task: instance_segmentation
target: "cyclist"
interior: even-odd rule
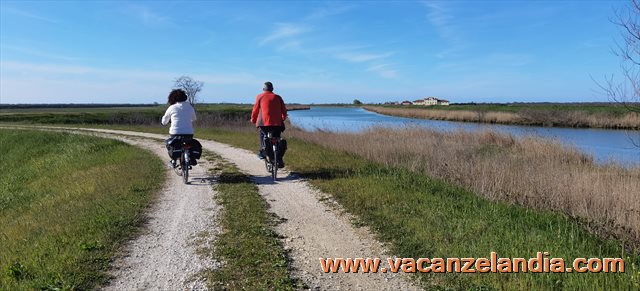
[[[287,117],[287,110],[284,102],[281,96],[273,93],[273,84],[270,82],[264,82],[263,93],[257,95],[251,116],[251,123],[255,124],[259,128],[260,144],[260,150],[257,156],[261,159],[265,159],[265,137],[270,131],[274,137],[280,137],[281,133],[285,129],[284,125],[284,121]],[[282,154],[277,158],[278,167],[280,168],[284,167],[284,162],[282,159]]]
[[[177,167],[176,162],[172,156],[172,148],[170,145],[173,140],[177,138],[185,138],[189,139],[193,138],[194,131],[193,128],[192,123],[196,118],[196,114],[194,109],[190,103],[186,102],[188,98],[184,90],[180,89],[173,89],[168,96],[168,104],[170,104],[161,120],[162,126],[171,123],[170,131],[169,129],[170,138],[166,140],[166,144],[171,159],[170,163],[173,168]]]

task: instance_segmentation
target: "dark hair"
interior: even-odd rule
[[[178,102],[183,102],[187,100],[188,98],[184,90],[180,89],[175,89],[171,91],[168,97],[168,104],[172,105]]]
[[[266,91],[273,91],[273,84],[270,82],[265,82],[264,85],[263,90]]]

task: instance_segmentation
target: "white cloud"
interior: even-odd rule
[[[4,51],[9,50],[20,53],[45,58],[62,61],[73,61],[80,60],[80,58],[76,57],[69,56],[43,51],[31,48],[23,47],[8,45],[0,45],[0,49]]]
[[[170,18],[155,12],[146,6],[134,4],[127,5],[128,12],[137,18],[141,20],[144,24],[148,26],[152,26],[168,24],[172,23]]]
[[[373,60],[386,58],[394,54],[392,53],[394,52],[389,52],[381,54],[354,53],[348,52],[347,52],[345,53],[341,53],[336,55],[337,58],[351,62],[364,62],[371,61]]]
[[[381,76],[381,77],[390,79],[397,78],[398,76],[398,72],[394,69],[393,69],[391,64],[379,64],[375,65],[371,65],[367,70],[367,71],[374,72]]]
[[[299,35],[309,30],[307,28],[299,24],[287,23],[277,23],[275,29],[267,36],[261,39],[258,44],[261,46],[277,41],[294,37]]]
[[[328,2],[329,6],[318,8],[316,9],[305,18],[307,20],[315,20],[333,16],[345,13],[353,9],[356,5],[344,5],[340,4],[336,5],[332,5],[335,3]]]
[[[2,12],[7,12],[16,15],[41,21],[50,23],[54,24],[58,24],[61,22],[56,19],[51,18],[42,16],[31,12],[14,8],[5,6],[2,7]]]
[[[74,102],[78,103],[97,102],[131,102],[136,103],[157,101],[162,102],[166,95],[176,77],[186,74],[205,83],[205,90],[217,94],[222,87],[231,93],[240,88],[260,87],[262,81],[252,74],[248,73],[202,73],[159,71],[139,70],[124,68],[106,69],[88,66],[67,65],[50,63],[44,64],[25,63],[13,61],[1,61],[0,66],[0,96],[2,103],[61,103]],[[126,100],[130,97],[135,97],[135,100]]]
[[[19,74],[47,74],[52,76],[79,75],[96,75],[104,77],[123,78],[146,79],[153,79],[172,78],[174,74],[164,73],[166,72],[147,71],[123,69],[105,69],[87,66],[69,65],[48,63],[50,64],[39,64],[10,61],[1,61],[0,66],[4,77],[9,69]]]
[[[301,45],[302,43],[301,41],[297,40],[289,40],[284,42],[277,47],[278,51],[283,51],[287,50],[294,51],[301,51],[302,49]]]
[[[447,41],[450,47],[434,55],[438,58],[447,58],[453,56],[455,56],[466,47],[465,41],[461,35],[460,28],[455,24],[452,10],[445,2],[435,1],[424,1],[423,4],[428,10],[427,17],[428,21],[433,25],[436,31],[443,39]]]

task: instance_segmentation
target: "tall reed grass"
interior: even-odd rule
[[[527,109],[514,112],[456,110],[434,110],[426,108],[394,108],[375,106],[364,106],[366,110],[386,115],[425,119],[445,120],[471,122],[511,124],[550,126],[579,127],[610,128],[631,129],[640,129],[640,114],[633,112],[619,115],[602,112],[590,112],[574,110]]]
[[[559,211],[578,220],[602,237],[614,237],[624,242],[627,247],[636,251],[640,250],[640,168],[629,169],[612,163],[604,165],[596,165],[591,157],[573,148],[566,148],[558,142],[536,137],[517,138],[492,131],[476,132],[442,132],[419,128],[409,128],[397,130],[382,128],[376,128],[360,133],[307,132],[295,129],[288,131],[288,136],[319,144],[334,149],[351,153],[394,167],[403,167],[456,184],[492,200],[505,201],[538,209]]]

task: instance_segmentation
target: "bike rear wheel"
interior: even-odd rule
[[[273,149],[273,151],[274,159],[272,160],[271,171],[273,181],[276,181],[277,177],[278,163],[277,164],[278,158],[278,153],[277,148],[274,144]]]
[[[189,155],[188,151],[185,151],[181,160],[182,173],[183,181],[186,184],[188,184],[189,174],[189,165],[190,167]]]
[[[269,173],[271,173],[271,165],[272,167],[270,160],[269,160],[266,158],[264,159],[266,171]]]

